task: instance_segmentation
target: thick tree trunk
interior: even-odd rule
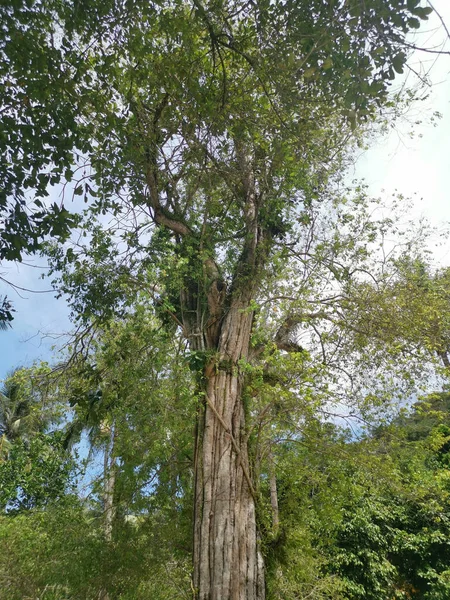
[[[198,431],[197,445],[194,532],[194,586],[197,600],[263,600],[265,596],[263,561],[258,546],[254,492],[250,477],[247,442],[245,434],[245,413],[241,395],[242,389],[242,376],[239,372],[238,361],[247,356],[252,318],[251,314],[236,303],[229,311],[222,325],[218,348],[218,360],[208,368],[203,418]]]

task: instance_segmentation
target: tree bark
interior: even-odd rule
[[[110,437],[105,448],[104,457],[104,488],[103,492],[104,512],[104,538],[109,545],[112,541],[113,535],[113,524],[115,516],[116,508],[114,504],[114,491],[116,479],[116,458],[114,454],[114,447],[116,436],[116,429],[113,421],[109,433]],[[98,600],[110,600],[110,595],[106,589],[102,588],[99,593]]]
[[[110,438],[105,449],[104,464],[104,530],[105,538],[108,543],[112,541],[113,523],[115,515],[114,494],[116,475],[116,458],[114,454],[114,448],[116,433],[115,424],[111,424]]]
[[[254,492],[250,474],[245,422],[245,411],[242,400],[243,377],[239,370],[239,360],[247,357],[252,319],[252,315],[241,302],[234,302],[230,308],[221,327],[217,358],[214,365],[209,365],[204,393],[205,399],[202,421],[198,429],[195,476],[194,555],[194,579],[195,597],[199,600],[265,600],[264,572],[262,556],[258,546]]]

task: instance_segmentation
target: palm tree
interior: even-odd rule
[[[0,459],[7,457],[10,447],[16,440],[21,439],[27,440],[34,434],[43,431],[48,424],[49,418],[45,413],[38,409],[39,400],[31,390],[25,390],[23,385],[18,380],[17,375],[22,369],[18,368],[8,375],[0,389]]]
[[[80,442],[82,434],[86,432],[91,449],[102,449],[104,458],[103,463],[103,493],[104,515],[104,530],[106,540],[110,542],[112,538],[112,528],[115,514],[114,493],[117,466],[115,452],[115,443],[117,435],[115,422],[110,412],[110,406],[105,404],[101,389],[87,391],[83,407],[78,406],[78,410],[71,422],[67,425],[64,445],[67,450],[71,450],[74,445]]]
[[[10,374],[0,390],[0,435],[5,437],[11,442],[18,438],[26,431],[31,409],[30,402],[30,398],[23,397],[21,393],[20,386],[13,378],[13,374]]]
[[[107,543],[111,543],[113,538],[113,525],[116,513],[116,508],[114,500],[117,470],[117,462],[115,454],[115,443],[117,434],[115,421],[110,413],[110,407],[105,405],[101,389],[88,390],[81,407],[78,403],[78,410],[73,419],[66,428],[64,447],[69,451],[75,444],[80,442],[82,434],[86,432],[91,450],[102,448],[103,454],[103,528],[104,538]],[[101,587],[98,596],[98,600],[109,600],[110,597],[106,587]]]

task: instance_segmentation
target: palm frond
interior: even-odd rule
[[[0,331],[6,331],[10,326],[11,328],[11,323],[13,319],[12,313],[14,312],[12,305],[5,295],[3,298],[0,298]]]

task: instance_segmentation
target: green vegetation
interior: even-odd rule
[[[392,92],[391,83],[405,69],[412,45],[408,36],[432,11],[417,0],[169,1],[14,0],[0,7],[1,192],[0,259],[21,260],[25,253],[39,251],[49,258],[55,290],[70,303],[75,330],[62,355],[55,355],[54,365],[18,371],[6,379],[0,406],[0,599],[111,600],[194,598],[204,600],[445,598],[448,592],[447,469],[449,430],[446,396],[427,397],[432,389],[444,389],[449,367],[448,271],[432,267],[424,250],[429,230],[400,222],[407,200],[393,199],[388,216],[361,183],[345,184],[345,170],[372,127],[390,125],[421,91]],[[410,415],[394,416],[422,392],[432,405],[417,404]],[[1,298],[0,330],[12,320],[12,306]],[[357,436],[335,422],[358,423]],[[386,251],[387,237],[399,242]],[[58,191],[61,201],[48,200]]]
[[[112,598],[176,598],[191,597],[190,562],[192,516],[192,417],[189,413],[189,365],[173,374],[167,364],[158,366],[157,353],[141,362],[135,356],[122,365],[127,387],[120,399],[112,391],[122,376],[116,370],[114,383],[107,384],[107,346],[98,351],[96,367],[103,371],[105,396],[116,398],[104,412],[98,411],[97,428],[91,431],[89,442],[100,456],[115,456],[85,492],[83,481],[74,481],[81,462],[62,444],[79,417],[53,433],[34,433],[15,437],[0,465],[0,535],[3,551],[0,560],[1,598],[11,600],[27,598],[94,599],[102,591]],[[426,397],[386,425],[378,426],[354,439],[340,427],[306,415],[298,434],[289,438],[272,438],[270,460],[276,470],[277,521],[275,525],[271,491],[271,469],[263,469],[258,490],[258,519],[267,571],[268,598],[365,599],[447,599],[449,591],[450,534],[450,397],[446,392]],[[67,381],[58,380],[58,392],[71,403],[86,375],[77,382],[74,370]],[[105,490],[110,483],[110,468],[115,468],[112,531],[108,534]],[[139,379],[139,369],[149,369],[147,359],[153,363],[155,381]],[[107,422],[115,424],[114,446],[110,446]],[[117,342],[125,332],[120,326],[114,334]],[[84,406],[78,394],[77,411]],[[31,380],[37,373],[26,373]]]

